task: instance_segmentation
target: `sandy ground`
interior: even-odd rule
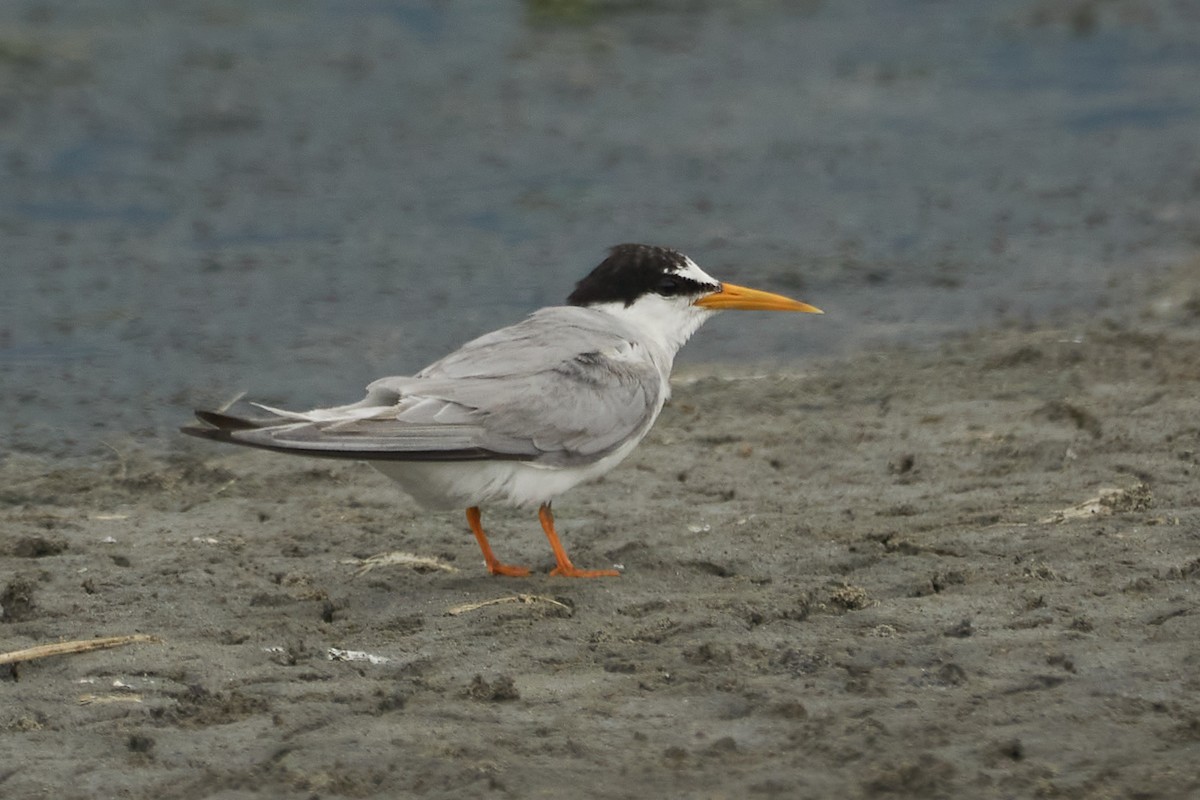
[[[564,496],[556,506],[566,546],[580,566],[624,565],[620,579],[489,578],[461,516],[423,514],[383,478],[361,464],[297,460],[186,441],[169,457],[123,447],[104,465],[60,467],[31,456],[9,457],[0,470],[2,650],[97,636],[146,633],[160,641],[3,667],[0,689],[0,794],[6,798],[479,797],[1194,797],[1200,790],[1200,612],[1200,420],[1200,296],[1194,280],[1133,322],[1092,320],[1066,327],[992,331],[955,339],[934,350],[896,350],[814,365],[802,376],[754,376],[730,370],[680,376],[675,398],[642,448],[607,479]],[[532,514],[486,515],[500,557],[546,571],[553,562]],[[456,571],[381,565],[362,574],[352,561],[398,549],[438,559]],[[371,654],[376,660],[331,660],[331,648]]]

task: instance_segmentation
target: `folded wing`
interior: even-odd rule
[[[662,407],[666,383],[659,366],[631,332],[610,316],[587,308],[546,308],[518,324],[480,337],[412,377],[390,377],[371,383],[365,399],[352,405],[304,412],[287,412],[268,408],[271,418],[237,416],[215,412],[196,412],[203,425],[184,428],[185,433],[233,443],[316,456],[371,460],[436,461],[512,459],[552,466],[580,465],[598,460],[648,429]]]

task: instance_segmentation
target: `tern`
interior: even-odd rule
[[[607,258],[577,284],[564,305],[540,309],[520,322],[476,338],[412,376],[385,377],[368,385],[364,399],[348,405],[294,412],[254,403],[271,417],[251,418],[206,409],[194,412],[202,424],[183,427],[185,433],[217,441],[299,455],[363,460],[393,480],[426,509],[465,509],[468,523],[492,575],[527,576],[529,569],[501,562],[494,554],[482,525],[480,507],[489,504],[535,507],[557,563],[550,575],[581,578],[619,575],[616,570],[582,570],[573,564],[558,538],[551,509],[552,500],[574,486],[608,472],[629,455],[654,424],[670,394],[669,378],[676,353],[706,320],[725,308],[823,313],[813,306],[780,295],[717,281],[681,252],[660,246],[625,244],[612,247]]]

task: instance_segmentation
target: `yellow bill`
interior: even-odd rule
[[[790,311],[823,314],[821,310],[809,304],[780,295],[723,282],[719,291],[704,296],[694,301],[694,305],[712,309],[731,309],[754,310]]]

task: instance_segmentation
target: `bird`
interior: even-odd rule
[[[564,491],[609,472],[630,454],[650,430],[671,394],[669,380],[675,355],[704,322],[720,311],[731,309],[824,313],[812,305],[780,295],[719,281],[678,250],[655,245],[623,244],[612,247],[603,261],[574,286],[564,305],[541,308],[517,323],[480,336],[413,375],[380,378],[367,386],[365,398],[350,404],[299,412],[253,403],[265,415],[243,416],[223,410],[195,410],[198,422],[181,428],[183,433],[215,441],[291,454],[365,461],[390,478],[426,510],[466,509],[466,518],[491,575],[518,577],[530,575],[530,569],[498,560],[482,524],[481,506],[495,504],[536,509],[556,562],[550,576],[585,578],[617,576],[617,569],[580,569],[569,559],[556,530],[550,503]]]

